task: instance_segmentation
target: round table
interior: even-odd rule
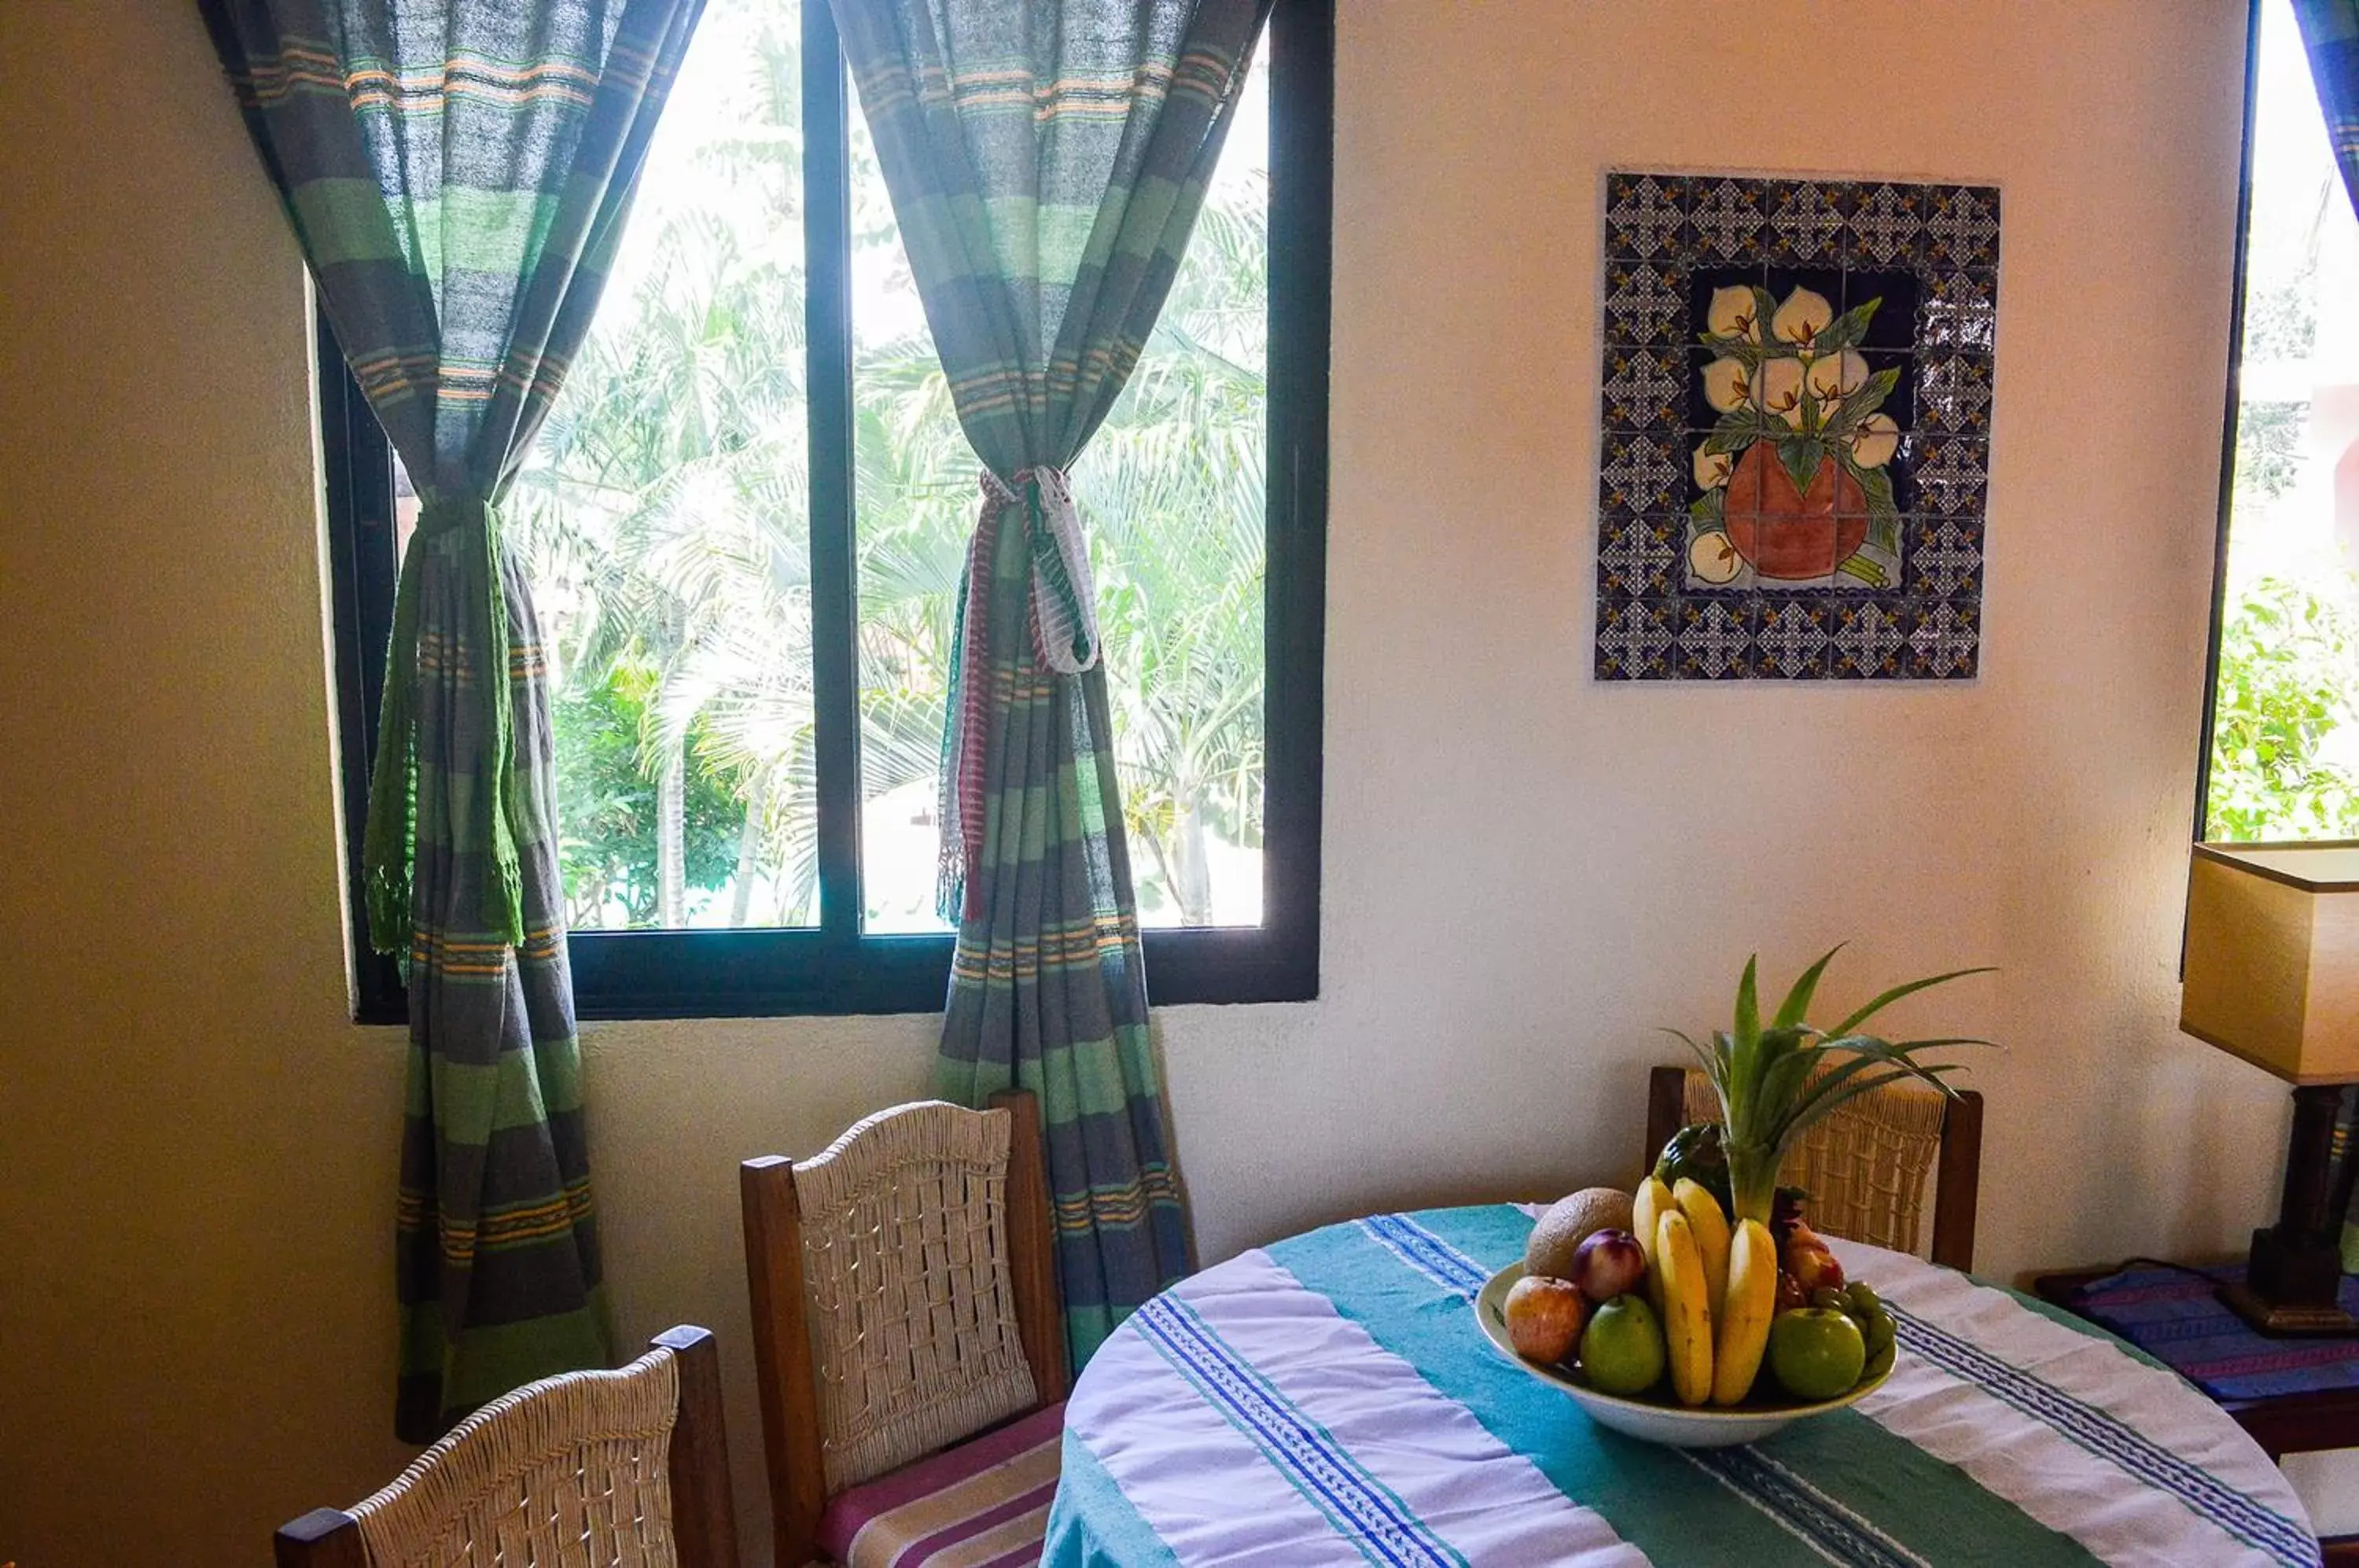
[[[1846,1271],[1882,1290],[1898,1320],[1900,1354],[1887,1383],[1855,1407],[1801,1423],[1752,1446],[1685,1452],[1636,1442],[1595,1427],[1567,1396],[1513,1366],[1481,1335],[1470,1302],[1487,1276],[1522,1256],[1532,1211],[1493,1205],[1374,1216],[1256,1249],[1191,1278],[1145,1306],[1103,1345],[1076,1383],[1067,1410],[1062,1473],[1042,1561],[1053,1568],[1190,1568],[1212,1564],[2154,1564],[2160,1568],[2316,1564],[2320,1554],[2301,1507],[2282,1475],[2228,1417],[2178,1378],[2099,1331],[2015,1294],[1895,1252],[1836,1241]]]

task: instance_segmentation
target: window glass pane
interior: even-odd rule
[[[1262,903],[1266,377],[1269,132],[1266,63],[1257,58],[1207,202],[1163,315],[1123,396],[1071,474],[1095,572],[1121,779],[1143,923],[1151,926],[1258,925]],[[855,110],[853,130],[854,396],[863,741],[864,922],[870,931],[941,931],[935,906],[942,713],[957,586],[978,503],[977,463],[960,432],[865,128]]]
[[[2359,835],[2359,733],[2352,701],[2359,692],[2359,586],[2351,571],[2359,540],[2359,297],[2325,284],[2359,274],[2359,226],[2334,161],[2289,0],[2263,0],[2252,149],[2242,353],[2220,676],[2207,807],[2207,837],[2240,839]]]
[[[799,6],[796,0],[712,0],[659,124],[597,317],[506,506],[507,535],[526,563],[548,641],[570,924],[578,929],[804,925],[816,921],[800,118]]]

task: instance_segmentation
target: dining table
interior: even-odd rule
[[[2162,1568],[2318,1564],[2320,1546],[2290,1484],[2236,1423],[2180,1377],[2094,1326],[2024,1295],[1896,1251],[1829,1237],[1847,1277],[1872,1284],[1897,1322],[1897,1355],[1887,1379],[1852,1406],[1802,1420],[1751,1445],[1677,1449],[1626,1437],[1595,1425],[1565,1390],[1534,1377],[1484,1337],[1473,1305],[1486,1279],[1522,1258],[1538,1205],[1498,1203],[1370,1215],[1248,1250],[1154,1297],[1104,1341],[1074,1383],[1066,1410],[1061,1469],[1041,1561],[1050,1568],[1204,1568],[1213,1565],[1715,1565],[2144,1564]]]

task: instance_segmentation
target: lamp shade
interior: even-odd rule
[[[2359,1081],[2359,841],[2245,844],[2201,844],[2194,845],[2190,868],[2180,1028],[2297,1085]]]

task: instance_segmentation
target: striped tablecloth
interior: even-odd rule
[[[1484,1278],[1521,1256],[1531,1218],[1523,1208],[1497,1205],[1371,1217],[1250,1252],[1183,1282],[1137,1312],[1092,1359],[1069,1403],[1060,1481],[1043,1562],[1056,1568],[1192,1568],[1211,1564],[1614,1564],[1860,1565],[2133,1563],[2175,1568],[2319,1563],[2303,1509],[2279,1472],[2226,1416],[2187,1385],[2092,1329],[2014,1295],[1895,1252],[1835,1242],[1845,1269],[1881,1290],[1898,1318],[1901,1353],[1888,1382],[1863,1402],[1745,1448],[1679,1452],[1600,1430],[1565,1395],[1510,1365],[1479,1333],[1469,1304]]]

